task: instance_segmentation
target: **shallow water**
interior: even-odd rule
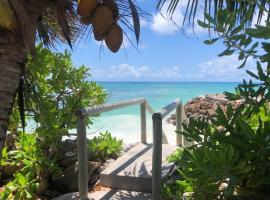
[[[183,104],[195,97],[207,94],[221,93],[225,91],[233,91],[237,84],[238,83],[220,83],[222,82],[214,83],[201,83],[197,82],[191,83],[158,83],[144,82],[146,83],[138,82],[101,82],[100,84],[107,90],[110,95],[108,102],[114,102],[136,98],[145,98],[156,111],[166,105],[170,102],[178,98],[182,100]],[[94,124],[90,126],[87,131],[90,138],[98,134],[98,132],[108,130],[115,136],[122,139],[126,143],[138,142],[140,139],[140,109],[137,105],[105,113],[94,119]],[[152,132],[151,116],[148,113],[147,118],[147,126],[148,140],[151,140]],[[164,128],[168,130],[169,129],[168,124],[164,124]]]

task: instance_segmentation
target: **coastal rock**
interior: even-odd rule
[[[219,106],[225,113],[227,110],[227,105],[231,103],[233,110],[237,109],[240,105],[242,105],[244,101],[242,100],[230,101],[224,97],[226,96],[222,94],[210,94],[201,97],[197,97],[186,103],[184,107],[186,116],[188,119],[191,118],[197,119],[198,118],[204,118],[208,120],[210,117],[214,117],[216,114],[216,110]],[[173,124],[175,125],[176,123],[176,119],[175,114],[173,114],[167,119],[167,123]]]
[[[214,116],[216,114],[215,110],[211,109],[207,109],[207,114],[210,116]]]

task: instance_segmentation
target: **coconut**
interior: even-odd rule
[[[98,6],[98,1],[96,0],[78,0],[78,7],[77,11],[78,15],[83,16],[81,17],[91,16],[93,12]]]
[[[92,16],[87,16],[85,17],[81,17],[81,22],[85,25],[90,25],[92,22]]]
[[[100,35],[93,30],[93,34],[96,41],[100,41],[104,39],[105,37],[104,33],[103,35]]]
[[[93,28],[93,32],[95,36],[95,38],[101,38],[109,31],[112,26],[113,22],[113,14],[111,10],[108,7],[104,6],[99,6],[95,11],[92,20]]]
[[[116,53],[120,48],[122,44],[123,40],[123,32],[120,26],[118,25],[113,25],[112,27],[105,38],[105,42],[107,46],[112,52]]]
[[[119,9],[117,3],[113,0],[104,0],[103,3],[103,5],[107,6],[107,7],[112,11],[114,20],[117,21],[119,17]]]

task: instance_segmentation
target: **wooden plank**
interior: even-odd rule
[[[166,106],[161,109],[159,113],[161,114],[162,119],[164,118],[175,109],[176,109],[176,108],[179,104],[180,101],[177,99],[176,100],[172,102]]]
[[[141,128],[141,141],[142,143],[146,143],[147,142],[146,123],[146,105],[145,100],[140,106],[140,112]]]
[[[183,117],[183,112],[182,114],[183,110],[182,103],[181,101],[180,104],[177,106],[176,111],[176,131],[179,133],[176,133],[176,145],[183,146],[183,137],[181,133],[182,133],[182,129]]]
[[[155,200],[161,200],[161,195],[162,171],[162,116],[160,113],[156,113],[152,115],[153,125],[153,147],[152,166],[152,199]]]
[[[77,141],[78,161],[78,185],[79,189],[80,199],[84,200],[87,199],[88,187],[88,165],[87,167],[88,160],[87,156],[86,133],[86,127],[85,116],[78,116],[77,123],[77,133],[78,133],[77,137]]]
[[[115,103],[111,103],[95,106],[90,107],[86,108],[80,110],[81,114],[86,116],[86,115],[88,116],[96,114],[100,114],[101,113],[110,111],[122,108],[129,106],[143,103],[146,100],[142,99],[133,99],[131,100],[123,101]]]
[[[153,144],[146,144],[140,143],[134,147],[127,152],[119,158],[107,168],[101,172],[100,177],[100,182],[103,186],[112,188],[117,189],[129,190],[147,192],[152,192],[152,162]],[[162,160],[162,179],[165,180],[172,169],[173,164],[166,162],[166,157],[176,150],[176,146],[167,145],[163,145]]]
[[[151,193],[147,193],[132,191],[118,190],[114,190],[107,188],[100,191],[98,191],[89,194],[89,198],[92,200],[110,200],[108,199],[117,200],[147,200],[151,199]]]
[[[131,191],[119,190],[113,190],[109,188],[101,188],[101,190],[99,191],[92,192],[88,193],[88,199],[95,200],[110,200],[108,199],[117,200],[115,199],[122,200],[147,200],[151,199],[151,193],[147,193]],[[51,200],[78,200],[79,198],[77,191],[72,193],[69,193],[65,194]]]

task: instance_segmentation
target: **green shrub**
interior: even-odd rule
[[[188,141],[196,143],[192,146],[184,149],[182,153],[177,153],[171,156],[170,160],[177,163],[178,169],[178,173],[180,177],[170,188],[170,193],[179,194],[185,191],[186,185],[178,184],[183,182],[191,186],[194,193],[193,196],[196,199],[205,199],[228,198],[247,190],[256,193],[261,192],[262,189],[269,186],[270,182],[270,121],[263,110],[269,110],[268,104],[257,113],[250,116],[247,115],[247,109],[243,108],[239,108],[236,112],[233,112],[231,105],[228,105],[226,114],[219,107],[217,110],[217,116],[211,120],[211,123],[203,119],[190,119],[189,124],[185,124],[183,134]],[[217,127],[224,127],[222,130]]]
[[[20,134],[16,146],[15,150],[4,149],[1,165],[8,164],[16,165],[20,166],[20,170],[15,174],[13,179],[5,186],[5,192],[0,194],[5,196],[1,199],[6,199],[7,195],[11,198],[20,199],[30,198],[34,199],[39,189],[38,184],[43,185],[44,181],[50,178],[51,173],[59,172],[58,168],[61,154],[60,143],[63,136],[69,136],[69,130],[76,128],[76,117],[75,113],[76,109],[83,107],[101,104],[105,102],[107,94],[101,86],[94,82],[89,81],[90,74],[89,69],[85,66],[74,66],[70,53],[66,51],[62,53],[57,53],[53,52],[39,44],[36,49],[34,58],[29,57],[26,64],[25,71],[25,110],[26,122],[32,125],[34,121],[35,134]],[[9,125],[8,130],[13,132],[17,132],[21,126],[19,122],[19,116],[18,105],[15,103]],[[87,118],[87,125],[91,124],[91,118]]]
[[[119,140],[114,137],[111,136],[111,132],[110,134],[107,130],[106,132],[101,132],[99,136],[96,136],[92,139],[88,141],[88,150],[90,154],[93,158],[94,159],[102,161],[106,161],[107,159],[112,158],[114,159],[118,157],[121,153],[123,149],[123,144],[122,140]]]
[[[225,113],[218,107],[216,117],[211,119],[211,123],[202,119],[194,120],[190,120],[189,124],[184,125],[184,135],[188,141],[195,142],[195,145],[184,149],[183,153],[177,160],[179,176],[179,180],[184,180],[191,185],[194,193],[192,198],[196,199],[237,199],[245,196],[245,199],[269,199],[270,179],[270,110],[269,106],[270,98],[270,52],[269,33],[270,23],[246,27],[247,23],[254,13],[254,7],[246,7],[244,6],[233,11],[228,9],[222,8],[216,10],[217,16],[214,18],[206,13],[205,18],[205,22],[198,20],[199,25],[205,28],[209,29],[209,33],[214,32],[215,38],[205,41],[206,44],[211,45],[218,41],[222,41],[226,49],[219,55],[220,57],[238,54],[238,60],[242,63],[238,68],[243,68],[250,59],[256,60],[257,72],[248,70],[246,71],[255,82],[245,80],[237,86],[235,93],[225,93],[228,99],[233,100],[243,100],[244,104],[234,111],[229,104]],[[239,18],[239,22],[235,23],[236,16],[244,10],[246,14]],[[257,194],[264,194],[258,198]],[[179,199],[183,198],[178,196]]]
[[[2,155],[1,166],[18,166],[18,171],[14,175],[13,181],[8,182],[8,184],[4,186],[4,191],[0,193],[0,199],[34,199],[36,193],[39,187],[40,182],[47,181],[45,176],[43,175],[44,171],[48,172],[53,173],[60,170],[57,166],[54,160],[52,160],[45,158],[38,144],[37,134],[33,133],[33,134],[20,133],[19,137],[15,144],[16,148],[15,150],[7,151],[6,146],[3,150]]]

